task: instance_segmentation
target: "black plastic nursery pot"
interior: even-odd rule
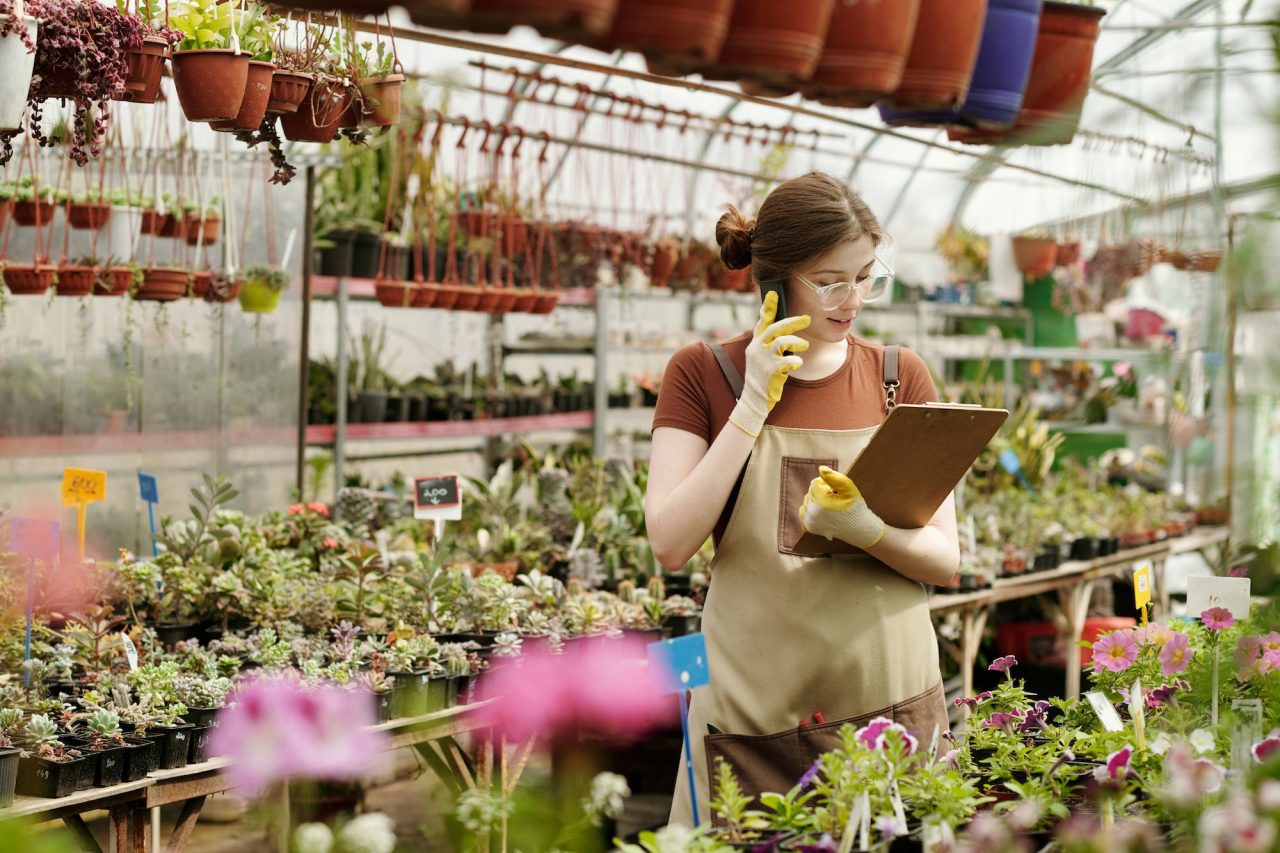
[[[220,709],[215,707],[189,707],[187,711],[182,717],[185,722],[197,727],[207,727],[213,725],[216,715]]]
[[[159,763],[161,738],[154,740],[143,738],[134,738],[126,737],[126,750],[124,754],[124,764],[122,780],[126,782],[138,781],[157,769]]]
[[[364,423],[380,423],[385,422],[387,413],[388,395],[381,391],[360,391],[357,398],[357,408],[359,415],[355,422]]]
[[[196,726],[190,732],[187,762],[189,765],[202,763],[208,760],[210,756],[208,750],[210,741],[214,726],[210,725]]]
[[[697,633],[700,622],[700,615],[681,616],[670,615],[663,618],[662,623],[664,630],[668,632],[671,637],[679,637]]]
[[[198,637],[202,627],[197,623],[156,624],[155,629],[158,640],[168,649],[172,649],[180,642],[184,642]]]
[[[377,719],[379,723],[386,722],[394,718],[393,709],[393,701],[395,690],[388,690],[386,691],[372,694],[373,700],[376,704]]]
[[[377,275],[382,242],[379,234],[364,232],[355,232],[352,241],[351,268],[351,276],[355,278],[372,279]]]
[[[54,761],[34,756],[20,758],[17,776],[16,793],[25,796],[45,798],[59,798],[67,796],[77,791],[86,761],[86,758],[76,758],[65,761]]]
[[[427,712],[429,676],[427,670],[414,670],[410,671],[387,671],[387,675],[395,678],[391,710],[393,718],[418,716]]]
[[[350,277],[352,273],[355,232],[342,230],[336,230],[322,236],[324,240],[333,244],[330,248],[320,249],[317,267],[318,274],[322,275],[340,277]]]
[[[16,748],[0,748],[0,808],[6,808],[12,805],[14,799],[21,751]]]
[[[93,764],[94,770],[92,786],[97,787],[108,787],[120,784],[123,778],[126,748],[118,746],[112,746],[99,750],[94,751],[85,746],[78,747],[85,756],[88,764]]]
[[[187,765],[191,733],[195,726],[188,724],[182,724],[170,727],[156,727],[152,730],[154,734],[163,735],[164,739],[161,744],[160,769],[168,770],[181,768]]]
[[[1070,557],[1073,560],[1091,560],[1099,557],[1099,540],[1092,537],[1083,537],[1075,539],[1071,544]]]

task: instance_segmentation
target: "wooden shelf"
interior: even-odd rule
[[[353,301],[376,301],[375,281],[371,279],[349,277],[345,279],[348,298]],[[594,291],[589,289],[562,289],[558,306],[585,307],[594,306],[595,299]],[[338,290],[338,278],[333,276],[312,275],[312,292],[313,298],[325,300],[335,298]]]

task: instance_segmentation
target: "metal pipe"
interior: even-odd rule
[[[295,480],[300,499],[305,500],[305,478],[306,436],[309,402],[309,356],[313,263],[314,204],[316,179],[314,166],[308,165],[305,172],[305,202],[302,247],[302,298],[298,406],[297,440]]]

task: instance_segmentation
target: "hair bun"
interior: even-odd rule
[[[748,267],[752,261],[751,235],[755,225],[755,219],[747,217],[733,205],[727,205],[726,211],[720,218],[717,224],[715,233],[720,252],[721,260],[728,269],[734,270]]]

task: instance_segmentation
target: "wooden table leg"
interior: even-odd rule
[[[88,828],[80,814],[72,814],[63,818],[64,823],[76,838],[80,850],[90,853],[101,853],[101,848],[96,839]]]
[[[112,853],[129,853],[129,807],[125,805],[117,805],[110,810],[110,817],[114,839]]]
[[[176,825],[165,848],[166,853],[182,853],[194,829],[207,797],[201,795],[185,801]]]
[[[150,810],[144,806],[133,806],[129,812],[129,833],[132,853],[151,853]]]
[[[962,617],[961,639],[961,666],[963,682],[963,696],[974,696],[974,686],[973,671],[990,610],[984,606],[977,609],[965,611]],[[969,712],[966,707],[966,717]]]
[[[1070,633],[1067,638],[1065,666],[1066,670],[1066,682],[1064,698],[1069,699],[1078,698],[1081,684],[1081,668],[1079,664],[1078,650],[1094,587],[1095,580],[1088,580],[1071,587],[1066,587],[1059,590],[1061,606],[1068,620]]]

